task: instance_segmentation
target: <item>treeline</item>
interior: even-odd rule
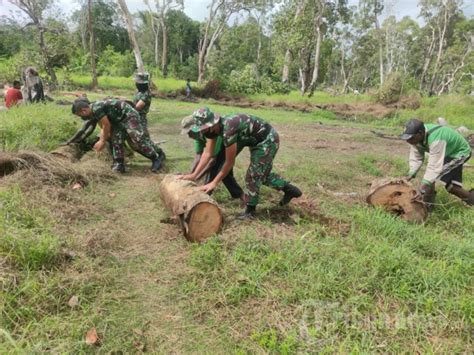
[[[474,81],[474,19],[464,16],[462,0],[418,0],[418,15],[397,20],[394,14],[396,0],[360,0],[357,6],[349,6],[347,0],[210,0],[207,18],[201,22],[193,20],[183,12],[186,2],[182,0],[143,0],[145,10],[133,14],[134,29],[145,67],[157,77],[170,75],[177,78],[203,81],[217,78],[229,91],[244,93],[264,92],[269,94],[297,89],[304,95],[312,95],[315,89],[323,88],[336,93],[361,92],[389,85],[389,90],[401,91],[418,90],[431,96],[450,92],[471,93]],[[7,0],[20,10],[25,17],[2,17],[0,23],[0,79],[11,80],[19,75],[23,67],[34,65],[45,71],[52,85],[58,81],[56,73],[91,73],[91,28],[94,36],[94,56],[98,75],[129,76],[137,69],[123,15],[117,3],[111,0],[82,0],[80,8],[67,16],[59,14],[57,0]]]

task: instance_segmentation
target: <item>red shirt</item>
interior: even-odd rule
[[[16,105],[18,101],[23,99],[21,91],[17,89],[13,88],[9,88],[7,91],[5,98],[5,104],[7,108],[9,108],[14,105]]]

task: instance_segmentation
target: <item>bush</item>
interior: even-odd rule
[[[280,93],[287,94],[290,92],[290,88],[287,84],[277,81],[273,81],[270,77],[263,75],[259,76],[257,68],[255,64],[249,64],[242,70],[233,70],[230,75],[226,87],[229,91],[234,93],[251,94],[264,93],[270,95]]]
[[[385,105],[397,102],[400,98],[401,93],[403,88],[403,78],[401,74],[396,72],[389,75],[386,80],[380,88],[377,94],[377,101]]]
[[[132,75],[135,71],[136,66],[134,57],[132,52],[130,52],[123,54],[116,52],[113,47],[109,45],[106,48],[100,56],[97,67],[97,71],[99,75],[104,75],[117,76],[128,77]]]

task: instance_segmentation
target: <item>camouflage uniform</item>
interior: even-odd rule
[[[259,192],[262,184],[273,188],[277,190],[281,190],[289,183],[278,175],[272,172],[272,166],[274,158],[279,148],[279,136],[275,129],[263,120],[255,116],[243,114],[226,115],[221,118],[223,129],[222,133],[224,146],[228,147],[235,143],[241,147],[248,146],[250,150],[250,164],[245,177],[246,185],[244,200],[248,206],[256,206],[259,201]]]
[[[115,160],[124,159],[124,139],[129,138],[135,151],[152,160],[157,158],[162,154],[162,150],[151,140],[148,132],[141,122],[138,112],[131,106],[125,102],[118,99],[105,99],[107,100],[97,101],[91,105],[92,115],[92,120],[98,122],[102,117],[107,116],[112,126],[111,144],[112,144],[113,156]]]
[[[147,115],[149,111],[151,104],[151,94],[149,91],[143,92],[137,91],[133,99],[133,104],[136,108],[136,106],[139,101],[144,101],[145,105],[141,111],[137,111],[139,112],[140,120],[143,126],[148,130]]]

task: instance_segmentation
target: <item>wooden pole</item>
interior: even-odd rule
[[[178,179],[176,175],[166,175],[162,181],[159,188],[160,196],[166,208],[175,216],[179,219],[184,235],[189,241],[200,242],[219,232],[223,223],[223,215],[221,210],[215,201],[207,194],[198,190],[196,184],[192,182]]]

